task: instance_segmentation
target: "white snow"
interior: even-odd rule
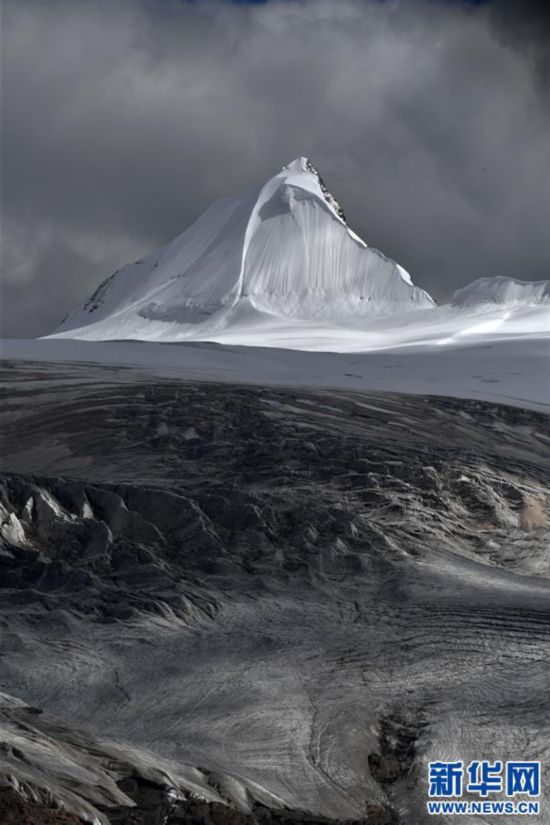
[[[25,531],[21,522],[18,518],[15,513],[11,513],[6,512],[2,504],[0,504],[0,536],[15,546],[25,546],[27,542]]]
[[[308,159],[300,156],[255,191],[216,201],[189,229],[164,248],[114,274],[49,337],[89,340],[135,340],[164,342],[207,341],[231,345],[345,353],[389,351],[404,347],[447,348],[477,345],[481,342],[546,339],[550,325],[549,282],[526,282],[505,278],[480,279],[455,293],[449,305],[437,307],[428,294],[413,285],[410,275],[399,265],[369,247],[346,225],[342,208],[326,188]]]
[[[213,340],[218,333],[242,324],[244,307],[246,319],[264,320],[264,315],[310,322],[321,321],[334,323],[355,321],[434,305],[427,293],[413,285],[408,273],[399,265],[365,244],[344,222],[338,202],[322,186],[318,175],[307,159],[300,156],[256,191],[216,201],[189,229],[164,248],[118,271],[100,286],[85,305],[71,314],[61,325],[55,334],[92,340],[135,338],[147,340]]]
[[[488,401],[550,412],[549,346],[547,340],[523,338],[490,342],[484,335],[478,340],[471,340],[445,346],[422,344],[370,352],[314,352],[266,347],[234,346],[208,343],[96,342],[72,340],[3,340],[1,357],[15,361],[88,363],[129,367],[154,376],[178,377],[184,380],[358,390],[370,390],[450,396]]]
[[[530,281],[525,281],[499,276],[488,278],[481,278],[476,280],[455,292],[451,299],[451,305],[465,307],[486,304],[505,306],[518,306],[522,305],[535,306],[542,304],[550,304],[550,280]],[[550,313],[550,305],[545,311]]]

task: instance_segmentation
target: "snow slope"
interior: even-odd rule
[[[511,307],[516,306],[536,306],[550,303],[550,280],[544,280],[528,282],[501,276],[478,279],[455,292],[451,299],[451,305],[462,307],[485,305],[495,305]]]
[[[434,306],[429,294],[414,286],[406,270],[366,244],[346,225],[341,207],[325,187],[315,168],[302,156],[285,167],[258,190],[216,201],[188,230],[165,247],[142,260],[122,268],[100,286],[83,307],[72,313],[59,327],[57,334],[94,340],[120,338],[175,340],[191,337],[210,338],[221,330],[272,317],[337,323]]]
[[[7,364],[14,365],[18,362],[55,364],[73,363],[76,376],[85,363],[128,368],[128,375],[137,372],[149,376],[152,383],[161,376],[205,382],[344,389],[359,391],[371,390],[476,399],[546,412],[550,411],[549,345],[542,339],[501,340],[489,344],[485,335],[478,341],[465,340],[446,346],[430,346],[423,344],[373,352],[318,352],[294,350],[286,348],[221,345],[205,342],[156,343],[135,341],[103,342],[68,340],[3,340],[0,353]]]

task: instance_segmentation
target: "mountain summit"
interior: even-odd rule
[[[348,227],[341,205],[329,192],[316,169],[306,157],[299,157],[259,188],[245,194],[216,201],[185,232],[169,244],[138,262],[125,266],[101,284],[82,308],[75,310],[61,325],[55,334],[92,339],[132,338],[158,340],[177,340],[189,337],[205,337],[234,324],[255,323],[274,317],[310,321],[328,321],[340,324],[404,311],[434,306],[428,293],[414,286],[409,275],[401,266],[370,247]]]

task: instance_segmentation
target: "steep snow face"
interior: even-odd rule
[[[429,294],[414,286],[406,270],[379,252],[370,248],[347,226],[342,209],[308,159],[300,156],[258,190],[215,202],[189,229],[165,247],[142,260],[121,269],[103,283],[83,307],[72,313],[56,331],[86,338],[166,338],[168,324],[171,338],[196,336],[199,329],[205,334],[239,323],[242,316],[271,315],[304,320],[346,321],[434,306]]]
[[[255,309],[275,315],[303,319],[343,320],[368,315],[386,314],[411,308],[431,306],[434,301],[423,291],[413,286],[409,276],[400,266],[375,250],[371,249],[346,226],[341,207],[325,187],[314,168],[305,158],[300,158],[267,183],[261,191],[249,224],[250,231],[243,268],[241,297],[248,298]]]
[[[506,277],[498,276],[489,278],[483,278],[476,280],[455,292],[451,299],[451,304],[460,307],[477,306],[485,304],[517,306],[521,305],[534,306],[550,302],[550,280],[532,281],[523,281]]]

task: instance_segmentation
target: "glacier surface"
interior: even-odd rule
[[[113,810],[138,800],[126,778],[138,777],[166,790],[233,807],[231,823],[253,825],[259,805],[299,812],[272,822],[300,824],[300,811],[368,825],[427,825],[427,764],[438,759],[539,759],[546,765],[550,756],[548,662],[550,635],[550,587],[547,417],[534,411],[476,401],[353,391],[198,383],[98,365],[10,363],[3,376],[11,403],[4,408],[0,487],[0,655],[2,659],[0,715],[0,776],[25,796],[53,797],[92,823],[139,823],[127,807],[123,819]],[[157,819],[175,825],[191,819]],[[392,373],[405,365],[394,357]]]

